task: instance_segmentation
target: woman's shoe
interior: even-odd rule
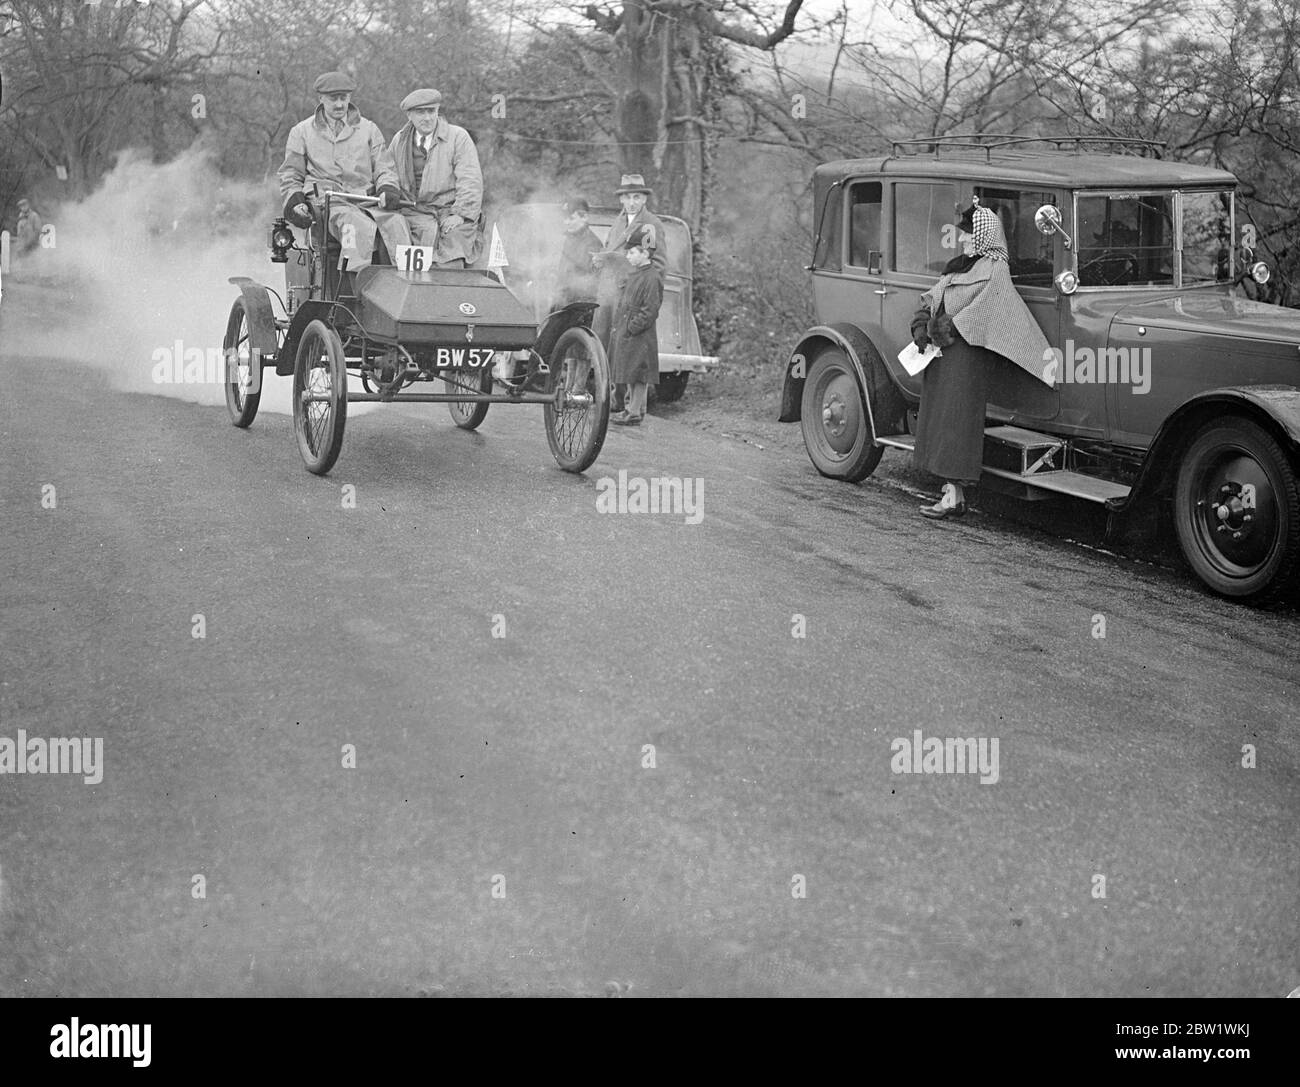
[[[932,506],[921,506],[922,515],[931,519],[943,519],[949,517],[962,517],[966,511],[966,504],[964,498],[957,500],[956,495],[956,488],[951,484],[945,484],[939,502]]]
[[[944,506],[940,503],[933,506],[924,506],[919,508],[922,515],[931,519],[942,519],[950,517],[962,517],[966,511],[966,503],[963,501],[952,506]]]

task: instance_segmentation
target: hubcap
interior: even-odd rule
[[[1201,492],[1204,497],[1197,504],[1199,533],[1209,552],[1219,557],[1220,563],[1239,572],[1257,567],[1267,561],[1275,545],[1276,507],[1272,488],[1266,473],[1254,458],[1239,450],[1233,450],[1208,466]]]
[[[822,394],[822,433],[828,447],[836,453],[847,454],[851,451],[857,439],[859,426],[856,383],[852,376],[841,371],[830,375]]]

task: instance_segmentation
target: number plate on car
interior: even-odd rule
[[[440,347],[433,349],[434,363],[437,367],[462,367],[479,368],[491,365],[495,350],[490,348]]]
[[[419,272],[432,270],[434,266],[434,248],[429,246],[399,245],[395,247],[395,266],[400,270],[408,272]]]

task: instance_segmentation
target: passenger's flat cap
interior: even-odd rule
[[[347,93],[354,93],[357,88],[355,81],[345,73],[338,71],[321,74],[315,81],[314,90],[316,94]]]
[[[405,111],[414,109],[438,106],[442,103],[442,95],[437,89],[421,88],[411,92],[401,101],[400,108]]]

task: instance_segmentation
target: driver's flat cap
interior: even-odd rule
[[[345,93],[352,93],[356,91],[357,85],[353,79],[345,73],[338,71],[334,71],[319,75],[314,84],[314,91],[318,94]]]
[[[411,92],[400,102],[400,108],[404,111],[421,108],[427,108],[441,105],[442,95],[437,89],[421,88]]]

